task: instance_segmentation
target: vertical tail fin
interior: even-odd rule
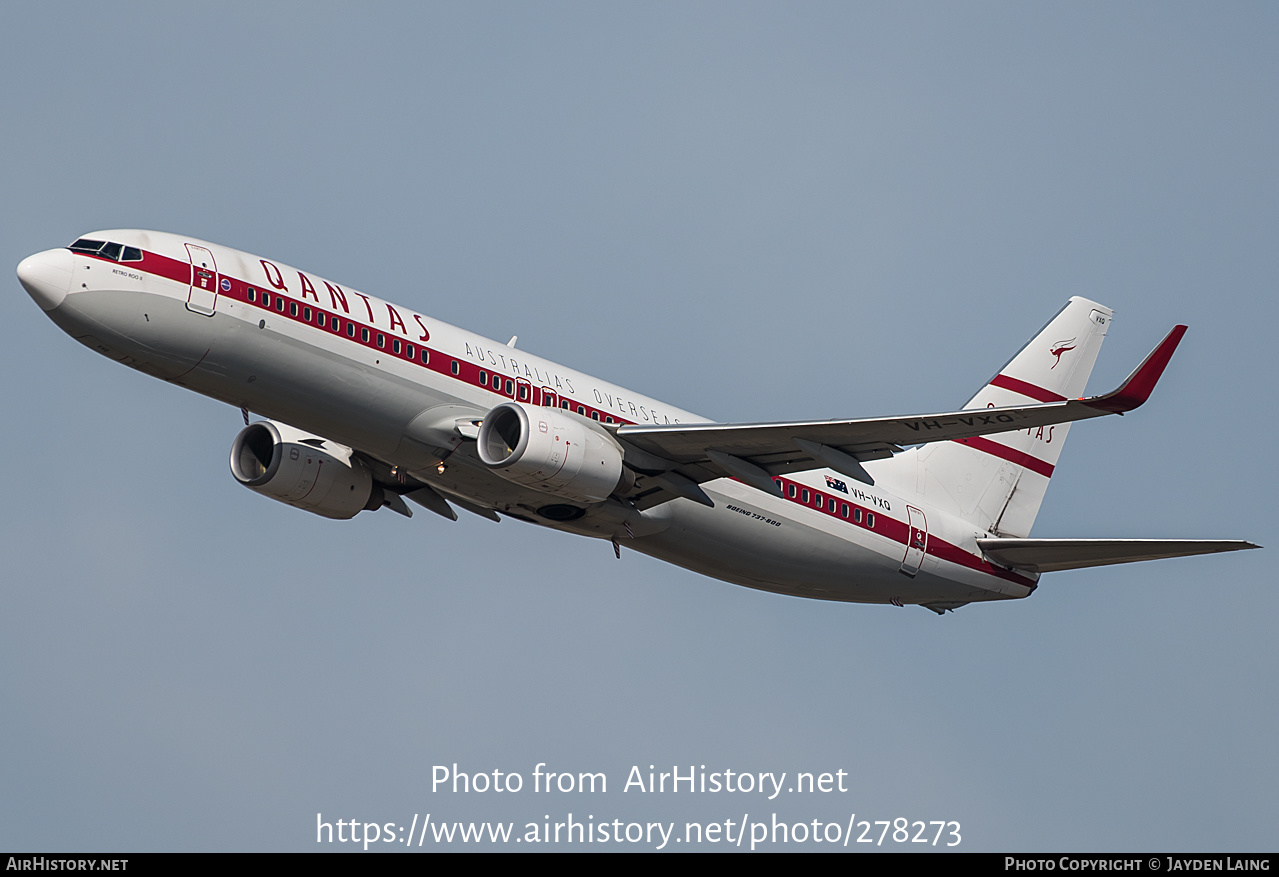
[[[1069,430],[1069,423],[1026,430],[929,445],[896,457],[892,463],[909,467],[914,456],[916,488],[925,501],[949,509],[982,529],[1004,536],[1028,536]],[[963,407],[972,409],[1054,401],[1081,397],[1112,318],[1112,311],[1101,304],[1075,297]]]

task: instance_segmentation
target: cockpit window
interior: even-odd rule
[[[68,248],[74,252],[95,255],[113,260],[126,262],[143,260],[142,251],[138,248],[125,246],[118,243],[87,239],[78,239]]]

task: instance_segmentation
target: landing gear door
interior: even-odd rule
[[[922,511],[912,506],[907,506],[909,525],[909,531],[906,552],[899,571],[908,576],[913,577],[919,572],[926,553],[928,537],[926,519]]]
[[[187,306],[193,312],[208,316],[215,312],[220,279],[212,253],[206,248],[189,243],[185,245],[188,252],[192,268],[191,282]]]

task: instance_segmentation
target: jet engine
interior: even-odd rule
[[[281,423],[261,420],[246,427],[235,437],[230,456],[230,468],[237,481],[254,491],[284,503],[333,519],[350,519],[362,510],[380,508],[384,501],[384,493],[362,461],[347,447],[305,433]]]
[[[477,451],[482,462],[500,476],[515,483],[569,500],[587,503],[601,502],[614,492],[625,491],[634,481],[634,474],[623,466],[623,451],[614,438],[595,424],[553,408],[537,407],[515,402],[506,402],[495,407],[485,416],[477,438]]]

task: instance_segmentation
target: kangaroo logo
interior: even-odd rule
[[[1056,359],[1053,365],[1050,369],[1055,369],[1056,365],[1060,363],[1061,356],[1068,351],[1075,349],[1074,338],[1071,339],[1055,342],[1050,350],[1050,352]]]

